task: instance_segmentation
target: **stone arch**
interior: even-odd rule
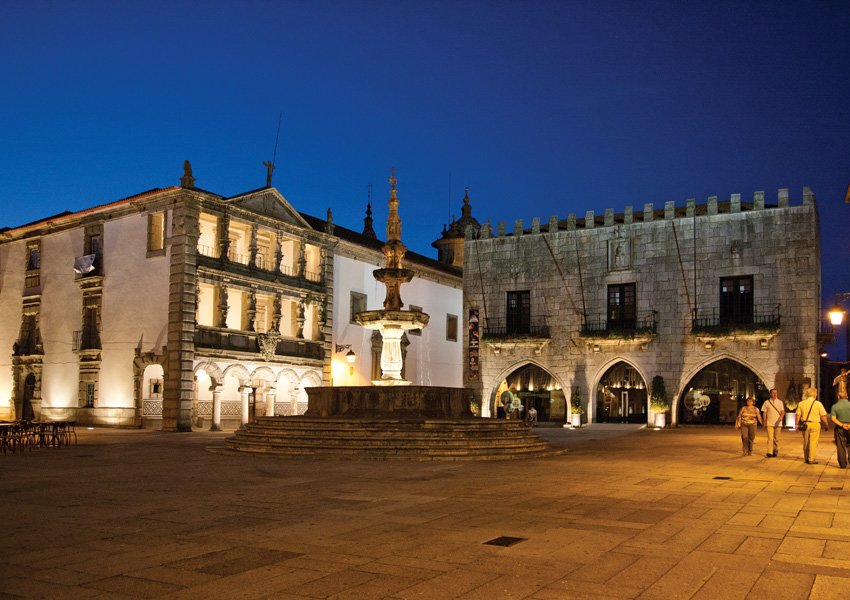
[[[622,363],[632,368],[640,377],[643,381],[644,391],[640,395],[640,400],[643,405],[643,409],[645,414],[645,420],[648,421],[650,412],[649,405],[649,387],[651,379],[647,375],[644,369],[632,360],[621,356],[616,356],[604,363],[595,373],[592,382],[589,392],[588,404],[593,403],[593,422],[600,422],[604,417],[600,415],[599,411],[596,405],[599,401],[598,397],[599,393],[598,387],[602,384],[603,379],[608,372],[619,364]],[[628,413],[625,418],[630,422],[635,422],[628,419]],[[632,396],[631,400],[635,400]],[[640,422],[644,422],[643,418]]]
[[[162,404],[160,400],[158,407],[155,403],[145,406],[145,399],[151,395],[149,390],[145,389],[146,372],[148,368],[157,365],[163,368],[163,382],[165,379],[165,355],[151,352],[146,352],[143,354],[137,354],[133,359],[133,406],[136,411],[136,416],[140,416],[143,418],[152,412],[152,417],[158,413],[162,417]]]
[[[260,379],[264,381],[274,383],[277,379],[275,376],[273,371],[268,367],[264,366],[260,366],[253,371],[250,376],[251,379]]]
[[[504,368],[494,380],[494,383],[489,391],[483,398],[487,398],[487,402],[482,402],[481,417],[496,417],[496,412],[495,407],[496,395],[503,381],[516,371],[526,366],[531,365],[540,368],[549,374],[555,381],[560,390],[565,390],[564,381],[548,367],[539,361],[532,359],[524,359],[514,362],[509,366]]]
[[[322,384],[322,380],[321,375],[315,371],[311,370],[306,372],[300,379],[296,396],[297,397],[296,412],[298,414],[302,414],[306,411],[308,402],[307,394],[305,388],[308,387],[320,387]]]
[[[224,379],[224,374],[221,369],[217,364],[210,361],[203,361],[194,366],[193,372],[196,378],[199,371],[202,370],[209,376],[212,382],[220,384]]]
[[[231,364],[223,371],[222,382],[225,376],[232,375],[243,385],[251,379],[251,376],[247,369],[241,364]]]
[[[696,423],[732,423],[745,395],[754,394],[757,401],[761,393],[767,394],[766,378],[762,369],[758,369],[748,361],[732,354],[725,353],[714,355],[709,359],[702,361],[684,373],[672,395],[675,422]],[[727,361],[732,364],[727,366],[732,372],[702,373],[710,367]],[[724,380],[732,376],[742,376],[729,381]],[[713,383],[697,379],[712,379]],[[702,404],[702,410],[697,406],[691,404]]]
[[[294,370],[289,368],[285,368],[278,373],[276,381],[276,404],[275,413],[286,416],[296,414],[299,384],[300,378]]]

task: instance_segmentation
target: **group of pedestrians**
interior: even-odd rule
[[[833,424],[834,436],[837,450],[839,468],[848,469],[848,449],[850,449],[850,403],[845,392],[827,413],[821,402],[817,400],[817,389],[809,387],[806,392],[806,397],[798,404],[795,414],[795,427],[803,434],[803,453],[806,464],[817,464],[817,450],[820,437],[821,428],[828,431],[830,420]],[[760,410],[755,406],[755,398],[748,397],[745,405],[739,412],[735,426],[741,430],[742,454],[747,457],[752,454],[758,424],[765,427],[767,438],[766,458],[777,458],[779,451],[779,440],[786,411],[784,402],[779,399],[777,389],[773,387],[770,391],[770,398],[765,401]]]

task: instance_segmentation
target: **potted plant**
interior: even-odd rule
[[[580,388],[575,386],[572,390],[570,401],[571,411],[571,423],[573,427],[581,427],[581,415],[584,414],[584,409],[582,403]]]
[[[655,414],[655,426],[663,429],[666,425],[666,414],[670,407],[670,403],[667,396],[665,383],[662,376],[656,374],[651,383],[650,407]]]

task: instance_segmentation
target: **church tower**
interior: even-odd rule
[[[474,238],[478,237],[481,227],[480,223],[472,216],[472,209],[467,187],[463,200],[462,215],[460,219],[454,219],[448,227],[444,226],[441,237],[430,244],[438,250],[438,261],[443,263],[462,268],[464,260],[464,243],[467,228],[472,228],[472,234]]]

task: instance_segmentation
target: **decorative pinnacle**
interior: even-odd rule
[[[396,186],[397,182],[394,171],[394,166],[392,170],[389,180],[391,187],[390,197],[388,201],[389,211],[386,228],[387,238],[387,242],[396,241],[400,241],[401,237],[401,221],[399,217],[398,210],[399,200],[397,196]]]

